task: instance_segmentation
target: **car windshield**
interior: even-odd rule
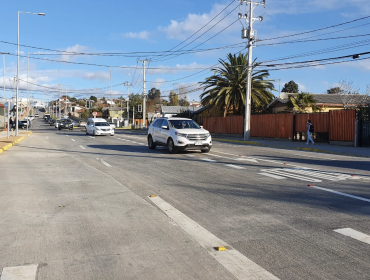
[[[108,123],[104,122],[97,122],[96,121],[95,126],[110,126]]]
[[[172,128],[179,129],[200,129],[199,125],[192,120],[169,120],[170,125]]]

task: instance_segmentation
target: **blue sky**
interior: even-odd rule
[[[245,5],[240,6],[238,1],[179,0],[141,1],[69,1],[31,1],[19,0],[2,2],[0,24],[0,52],[11,52],[5,56],[6,68],[6,87],[12,87],[10,80],[16,73],[17,11],[45,13],[46,17],[21,13],[20,22],[20,44],[34,47],[20,46],[21,55],[26,57],[29,52],[29,88],[35,98],[45,100],[57,99],[58,85],[70,95],[78,98],[93,95],[110,97],[110,65],[112,69],[113,97],[126,96],[126,87],[120,84],[126,81],[133,84],[129,93],[142,93],[142,63],[136,59],[152,59],[146,72],[147,90],[153,87],[159,88],[165,97],[173,89],[177,89],[178,83],[191,89],[197,89],[196,84],[212,74],[209,70],[201,71],[217,63],[220,58],[224,59],[228,53],[236,53],[244,49],[246,42],[241,37],[242,24],[246,26],[245,21],[237,21],[239,12],[244,14],[247,10]],[[287,63],[345,56],[369,51],[370,36],[348,37],[369,34],[370,18],[356,20],[370,15],[370,7],[366,0],[313,0],[309,1],[293,0],[266,0],[266,8],[259,6],[254,11],[254,16],[263,15],[264,21],[254,23],[260,41],[253,50],[253,57],[261,62],[284,58],[267,64]],[[361,59],[345,63],[283,70],[284,66],[276,66],[279,70],[270,71],[270,78],[275,80],[275,86],[277,90],[292,79],[299,84],[299,90],[314,93],[324,93],[344,79],[350,81],[364,93],[367,85],[370,62],[365,54]],[[171,50],[212,49],[226,46],[239,43],[236,47],[171,56],[162,52]],[[27,59],[20,57],[20,80],[27,80]],[[120,56],[71,55],[60,51],[82,53],[120,53]],[[324,40],[300,43],[275,44],[298,39]],[[189,100],[199,100],[199,92],[189,93]],[[183,42],[207,23],[208,25],[188,40]],[[35,59],[33,57],[60,61],[56,62]],[[282,36],[289,37],[273,40],[268,39]],[[23,81],[20,88],[25,89],[27,85]],[[288,35],[309,32],[298,36]],[[341,39],[327,40],[336,37],[345,37]],[[333,28],[325,27],[342,24]],[[326,28],[317,32],[309,31]],[[65,62],[82,63],[78,65]],[[3,84],[1,76],[0,82],[1,88]],[[208,22],[219,13],[218,17]],[[85,65],[97,64],[102,66]],[[7,92],[8,97],[13,93]],[[355,21],[348,24],[341,23]]]

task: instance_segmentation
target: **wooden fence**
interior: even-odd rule
[[[355,110],[342,110],[340,111],[330,111],[330,122],[329,141],[347,141],[354,142],[355,126]]]
[[[213,133],[232,134],[243,134],[244,123],[244,119],[243,116],[229,116],[227,117],[216,117],[204,118],[203,121],[203,127]]]
[[[276,114],[254,115],[251,116],[251,128],[250,133],[251,137],[260,137],[293,139],[293,113],[287,113],[285,114]]]
[[[327,113],[317,113],[299,114],[293,115],[293,113],[277,114],[251,115],[251,128],[250,133],[251,137],[281,138],[282,139],[293,139],[293,135],[298,132],[303,133],[307,131],[307,120],[310,119],[315,129],[315,133],[329,133],[329,141],[344,141],[353,142],[355,131],[355,110],[334,110]],[[230,116],[225,118],[221,117],[212,117],[203,119],[204,128],[208,130],[212,133],[235,134],[243,135],[244,131],[244,116]]]

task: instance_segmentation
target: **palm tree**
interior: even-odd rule
[[[245,107],[246,93],[247,68],[248,62],[248,55],[239,53],[238,55],[229,53],[227,57],[228,62],[220,58],[219,62],[222,66],[212,69],[214,75],[210,77],[206,78],[205,82],[201,83],[204,87],[204,92],[200,95],[202,106],[209,106],[212,108],[223,108],[224,116],[232,109],[234,114],[241,114]],[[263,110],[266,105],[274,98],[274,95],[270,92],[274,90],[273,80],[269,80],[265,79],[269,76],[268,70],[261,70],[252,72],[252,91],[251,95],[252,109],[253,112]],[[252,67],[254,68],[260,64],[254,63]]]
[[[317,100],[314,99],[313,95],[309,93],[301,92],[302,93],[297,93],[293,96],[290,96],[288,103],[288,108],[295,111],[303,113],[303,112],[307,112],[308,108],[312,108],[312,111],[315,112],[319,111],[322,109],[317,106],[316,105]]]

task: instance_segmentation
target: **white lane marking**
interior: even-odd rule
[[[355,230],[350,228],[344,228],[340,229],[337,229],[333,231],[341,234],[352,238],[370,245],[370,236]]]
[[[109,167],[113,167],[111,165],[102,159],[96,158],[96,159],[106,166]]]
[[[69,135],[64,135],[67,137],[69,137]]]
[[[70,140],[74,141],[76,140],[72,139]]]
[[[265,279],[267,280],[272,279],[279,279],[261,267],[219,238],[207,230],[175,208],[157,196],[148,198],[161,210],[180,227],[188,234],[213,257],[231,273],[237,279],[246,279],[250,280]],[[220,247],[220,245],[229,249],[225,251],[217,251],[212,248],[216,247]]]
[[[303,181],[310,182],[322,182],[322,180],[312,178],[305,176],[296,175],[288,172],[287,173],[285,169],[281,169],[278,168],[274,169],[261,169],[261,171],[267,173],[271,173],[275,175],[296,179]]]
[[[78,146],[82,149],[87,149],[81,145]]]
[[[88,137],[95,139],[95,137],[91,136]]]
[[[137,144],[144,145],[146,146],[148,144],[143,143],[139,143]]]
[[[246,157],[244,156],[240,157],[240,155],[237,155],[223,152],[215,151],[213,152],[215,152],[227,155],[229,155],[237,157],[237,158],[233,160],[244,160],[253,162],[258,163],[257,159],[250,157]],[[230,159],[232,158],[227,158]]]
[[[22,266],[8,267],[4,267],[1,276],[1,280],[35,280],[36,278],[36,274],[38,265],[36,264],[32,264],[30,265]]]
[[[248,161],[256,163],[258,163],[258,161],[257,160],[252,158],[248,158],[243,156],[243,157],[236,158],[236,160],[241,161]]]
[[[280,176],[267,173],[258,173],[258,174],[266,176],[277,179],[286,179],[286,177],[284,177]]]
[[[194,157],[194,155],[188,154],[184,154],[189,157]]]
[[[214,162],[216,161],[208,158],[201,158],[201,160],[210,162]]]
[[[304,157],[315,158],[327,160],[337,160],[335,159],[328,158],[313,156],[299,154],[293,154],[296,156]]]
[[[122,138],[121,138],[117,138],[115,139],[122,140]]]
[[[224,165],[231,168],[240,169],[244,169],[246,168],[236,165],[230,164],[226,164]]]
[[[348,194],[336,191],[329,189],[324,188],[316,186],[312,186],[312,188],[318,189],[329,192],[344,196],[356,199],[367,202],[370,202],[370,199],[365,198],[361,197]]]

